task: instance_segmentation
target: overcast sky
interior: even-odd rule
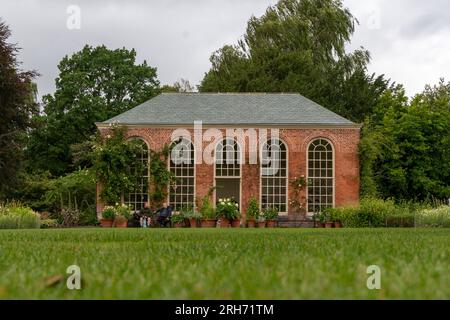
[[[0,0],[0,16],[10,27],[13,33],[12,41],[17,42],[22,49],[19,57],[25,69],[35,69],[42,75],[37,81],[40,95],[54,92],[54,80],[58,75],[57,65],[63,56],[79,50],[86,44],[95,45],[104,44],[111,48],[124,47],[137,49],[139,63],[145,59],[152,66],[156,66],[161,84],[172,83],[181,78],[188,79],[193,85],[198,84],[209,67],[209,58],[212,52],[225,44],[234,44],[245,31],[246,23],[251,15],[261,16],[269,4],[275,4],[275,0],[71,0]],[[371,72],[383,73],[396,82],[404,84],[409,95],[421,92],[426,83],[436,84],[441,76],[450,81],[450,0],[343,0],[360,22],[352,41],[351,48],[363,46],[372,53]],[[67,12],[70,5],[77,5],[81,11],[80,29],[76,29],[76,25]],[[67,27],[68,19],[72,29]]]

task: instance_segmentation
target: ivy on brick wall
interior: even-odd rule
[[[93,146],[92,156],[94,169],[96,173],[97,182],[101,184],[102,188],[100,195],[101,200],[107,205],[111,205],[121,202],[122,195],[133,191],[137,180],[142,175],[144,168],[143,164],[137,160],[137,155],[142,152],[142,144],[134,140],[125,140],[126,128],[118,126],[112,126],[110,131],[105,137],[98,136]]]

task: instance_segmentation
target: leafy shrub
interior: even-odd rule
[[[254,220],[259,216],[260,212],[258,201],[257,202],[256,198],[252,197],[249,202],[247,209],[247,219],[250,220]]]
[[[203,220],[204,219],[217,219],[217,215],[215,210],[211,203],[209,194],[208,196],[207,194],[202,200],[202,205],[200,211]]]
[[[23,206],[17,203],[11,203],[6,205],[0,205],[0,229],[29,229],[40,228],[40,216],[31,209]]]
[[[276,208],[268,208],[264,210],[263,214],[265,219],[270,221],[273,220],[277,220],[279,215],[278,209]]]
[[[381,227],[410,226],[414,226],[414,215],[406,206],[396,205],[393,200],[385,200],[370,198],[366,198],[361,201],[360,206],[351,206],[328,209],[324,213],[329,216],[329,220],[334,221],[341,221],[344,227],[353,228],[366,228],[370,227],[374,228]]]
[[[416,226],[421,227],[439,227],[450,228],[450,206],[443,206],[433,209],[428,209],[422,210],[417,212],[416,217]]]
[[[57,228],[59,225],[58,221],[55,219],[42,219],[40,225],[42,229],[54,228]]]
[[[179,223],[184,222],[185,218],[185,217],[181,212],[179,213],[174,213],[171,218],[172,223]]]
[[[231,220],[233,220],[239,218],[240,214],[239,213],[239,206],[237,202],[232,199],[228,198],[229,199],[219,199],[219,201],[217,205],[217,215],[224,218]]]
[[[116,217],[117,213],[116,208],[112,206],[107,206],[103,209],[102,214],[103,219],[114,219]]]

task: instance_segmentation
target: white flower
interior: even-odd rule
[[[237,202],[235,205],[238,209],[239,206]]]

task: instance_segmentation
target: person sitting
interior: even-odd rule
[[[170,222],[170,218],[172,214],[172,209],[170,206],[169,207],[165,201],[163,204],[163,207],[157,210],[157,221],[161,227],[167,227]]]
[[[139,222],[141,227],[146,228],[151,226],[151,222],[152,210],[151,210],[148,202],[147,201],[144,205],[144,208],[140,210],[139,218]]]

